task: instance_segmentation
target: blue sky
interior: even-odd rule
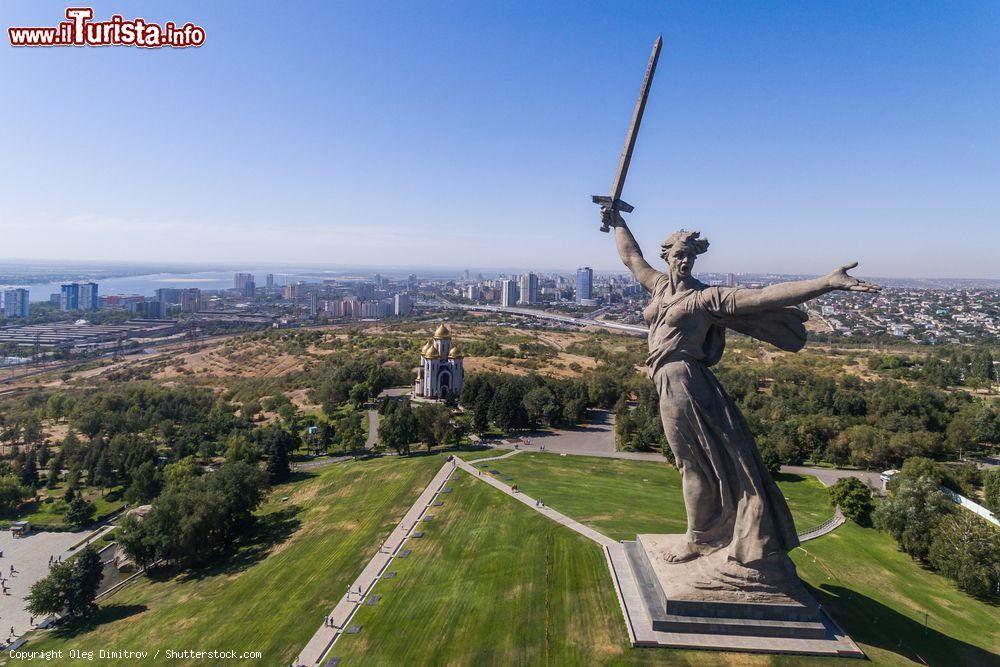
[[[692,3],[656,2],[293,2],[131,2],[92,2],[98,20],[114,14],[205,26],[208,41],[199,49],[74,48],[16,49],[0,44],[4,160],[0,169],[0,257],[110,259],[536,268],[619,267],[611,238],[597,231],[599,215],[589,196],[608,191],[652,41],[662,31],[665,43],[624,197],[637,207],[630,224],[648,256],[655,259],[660,241],[676,228],[700,229],[713,243],[698,270],[819,273],[856,258],[862,275],[1000,278],[1000,4],[886,2]],[[4,0],[2,25],[56,25],[67,5],[41,0]]]

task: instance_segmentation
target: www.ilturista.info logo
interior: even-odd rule
[[[91,7],[72,7],[65,10],[66,20],[53,27],[9,27],[8,32],[11,45],[17,47],[90,46],[133,46],[145,48],[155,48],[170,47],[174,48],[199,47],[206,41],[205,29],[189,22],[179,27],[173,22],[166,22],[163,26],[148,22],[141,17],[126,21],[121,15],[114,15],[107,21],[92,21],[94,13]]]

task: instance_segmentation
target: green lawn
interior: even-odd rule
[[[43,530],[71,530],[64,517],[68,505],[62,499],[64,485],[60,484],[54,489],[44,491],[50,496],[46,501],[30,503],[21,509],[17,518],[29,520],[35,528]],[[121,487],[109,490],[103,495],[98,488],[88,487],[80,490],[85,498],[94,503],[96,509],[95,518],[101,518],[121,508],[126,503],[121,497]],[[2,522],[5,526],[15,519]]]
[[[528,495],[541,498],[546,504],[596,529],[614,539],[633,539],[637,533],[683,533],[687,528],[678,470],[664,463],[525,452],[504,460],[485,462],[479,466],[484,470],[498,470],[501,474],[496,476],[507,484],[515,484]],[[779,475],[777,481],[791,508],[799,532],[818,526],[834,515],[825,488],[812,476]]]
[[[1000,665],[1000,608],[977,600],[961,592],[948,580],[923,568],[899,549],[888,535],[849,523],[827,535],[806,543],[792,553],[801,578],[819,591],[818,596],[825,607],[861,646],[874,662],[880,664],[921,663],[921,659],[932,665]],[[929,628],[925,636],[923,627],[926,611]]]
[[[248,664],[287,665],[322,623],[322,619],[376,551],[379,541],[390,532],[444,461],[442,455],[400,459],[395,457],[334,465],[301,475],[304,479],[275,489],[262,511],[261,531],[256,543],[215,568],[186,575],[161,576],[131,584],[102,604],[95,627],[79,632],[41,633],[25,647],[30,650],[55,649],[97,650],[104,648],[137,650],[184,649],[263,651],[262,661],[180,660],[170,664]],[[137,662],[108,660],[101,665],[133,665]],[[61,664],[86,664],[67,659]]]
[[[801,576],[823,599],[823,603],[877,664],[920,664],[920,657],[932,664],[1000,665],[1000,609],[959,592],[949,580],[928,571],[899,550],[887,535],[849,523],[826,536],[808,542],[791,553]],[[629,539],[641,532],[680,532],[685,528],[677,471],[668,466],[645,462],[525,453],[500,461],[483,463],[482,468],[499,470],[528,495],[541,495],[547,504],[617,539]],[[799,530],[824,522],[833,513],[823,488],[815,478],[781,474],[777,481],[789,502]],[[923,623],[925,610],[929,616],[930,629],[925,637]]]
[[[434,509],[434,520],[421,526],[425,537],[407,542],[413,554],[390,565],[397,577],[380,581],[373,592],[382,596],[376,606],[362,606],[352,622],[363,626],[360,635],[343,635],[329,655],[342,657],[341,665],[560,665],[601,664],[626,650],[626,638],[621,613],[602,551],[595,543],[549,520],[460,470],[442,507]]]

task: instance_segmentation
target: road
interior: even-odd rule
[[[859,470],[850,470],[815,467],[793,466],[781,466],[781,472],[790,474],[811,475],[816,476],[824,486],[832,486],[837,480],[847,477],[855,477],[861,480],[874,489],[881,491],[883,486],[880,477],[881,473]]]
[[[373,449],[377,443],[378,437],[379,417],[378,412],[374,409],[370,409],[368,412],[368,435],[364,447],[369,450]]]

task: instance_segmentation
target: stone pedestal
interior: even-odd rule
[[[863,657],[863,653],[825,614],[797,577],[793,562],[785,555],[747,567],[729,559],[724,549],[681,563],[669,562],[667,554],[674,553],[684,535],[639,535],[635,541],[621,543],[644,611],[635,615],[635,634],[656,640],[645,644],[736,650]]]

